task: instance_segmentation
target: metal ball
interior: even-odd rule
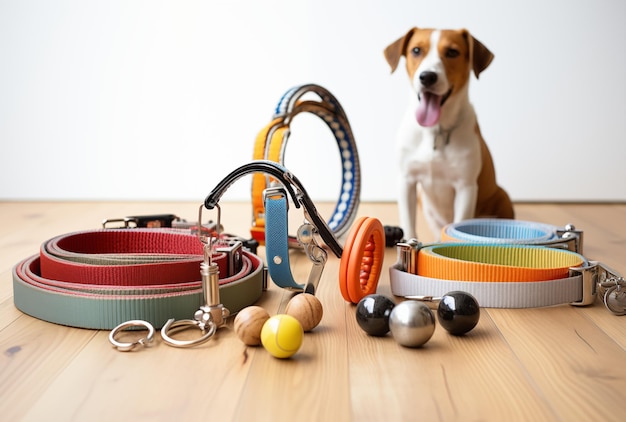
[[[358,302],[356,309],[356,320],[361,329],[371,336],[385,336],[389,331],[389,317],[391,312],[395,305],[393,301],[384,295],[376,294],[372,294],[366,296]]]
[[[433,335],[435,328],[435,318],[433,313],[427,305],[418,301],[407,300],[396,305],[391,312],[389,320],[390,330],[394,339],[403,346],[408,347],[419,347],[426,343]]]
[[[480,315],[480,308],[478,302],[471,294],[460,291],[453,291],[444,295],[439,303],[437,311],[437,318],[442,327],[450,333],[454,335],[462,335],[470,331],[477,325]]]

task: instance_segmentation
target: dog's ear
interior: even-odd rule
[[[397,67],[400,59],[405,53],[407,43],[417,28],[411,28],[405,35],[394,42],[385,48],[384,53],[386,59],[391,68],[391,72],[393,73]]]
[[[493,53],[483,44],[478,40],[471,35],[468,30],[463,30],[466,38],[468,42],[470,54],[470,59],[472,62],[473,70],[476,77],[478,79],[480,73],[488,67],[494,57]]]

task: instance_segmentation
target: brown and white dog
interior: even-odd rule
[[[410,102],[398,132],[399,160],[401,176],[398,202],[400,222],[406,238],[416,238],[417,196],[418,185],[420,189],[421,206],[433,234],[438,238],[444,225],[476,217],[514,218],[513,206],[507,193],[497,185],[494,167],[490,153],[481,135],[475,112],[468,95],[470,75],[473,70],[476,77],[489,65],[494,56],[484,45],[470,35],[467,30],[442,30],[413,28],[385,49],[384,53],[393,73],[397,67],[401,57],[405,56],[406,68],[411,83]]]

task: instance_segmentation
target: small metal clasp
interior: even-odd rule
[[[405,242],[401,242],[396,244],[398,254],[397,257],[397,261],[395,267],[405,272],[412,274],[417,274],[417,263],[419,250],[423,247],[423,244],[414,238]]]
[[[570,274],[574,276],[578,274],[582,276],[582,282],[583,296],[580,301],[571,303],[571,305],[578,306],[584,306],[594,303],[595,297],[599,294],[602,298],[606,308],[615,315],[626,315],[626,282],[622,276],[617,272],[605,265],[596,261],[589,261],[586,266],[570,268]]]
[[[189,347],[204,343],[214,335],[217,329],[225,324],[225,320],[230,314],[229,310],[220,303],[219,288],[219,270],[217,264],[212,261],[212,257],[215,250],[214,246],[219,238],[219,232],[214,236],[199,230],[198,237],[203,245],[204,259],[200,266],[200,271],[204,304],[194,313],[194,319],[180,320],[169,319],[161,329],[161,336],[166,343],[175,347]],[[173,339],[171,335],[190,328],[197,328],[201,330],[202,336],[192,340],[181,340]],[[217,226],[219,230],[221,213],[219,205],[216,205],[218,212]],[[198,221],[202,221],[202,210],[205,205],[200,205]]]
[[[130,320],[122,323],[115,327],[109,334],[109,342],[120,351],[130,351],[140,345],[146,347],[150,345],[154,338],[155,329],[149,322],[141,320]],[[144,328],[148,330],[148,334],[144,337],[142,337],[133,342],[119,342],[116,338],[118,333],[130,328]]]
[[[315,294],[327,260],[327,251],[320,247],[315,238],[316,231],[315,226],[306,222],[298,229],[297,235],[297,239],[302,246],[308,258],[312,261],[313,265],[306,283],[303,290],[306,293]]]
[[[124,223],[120,228],[162,228],[164,227],[169,228],[173,227],[175,222],[184,221],[174,214],[155,214],[153,215],[127,216],[123,218],[109,219],[104,219],[102,222],[102,227],[105,228],[112,223]]]
[[[569,224],[562,228],[558,228],[556,231],[558,238],[548,241],[542,245],[550,247],[565,249],[583,255],[583,231],[576,229],[574,225]]]
[[[604,264],[599,264],[602,270],[603,271],[599,274],[598,287],[598,291],[603,299],[603,302],[606,308],[617,316],[626,315],[626,279],[618,273]]]

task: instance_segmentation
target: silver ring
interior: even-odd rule
[[[208,328],[203,327],[197,320],[176,320],[172,318],[167,321],[161,329],[161,337],[167,345],[182,348],[190,347],[201,344],[209,340],[215,333],[217,329],[216,324],[211,320],[208,321]],[[188,329],[191,328],[196,328],[201,330],[203,336],[190,340],[178,340],[171,337],[174,334]]]
[[[139,345],[146,347],[153,341],[155,332],[153,325],[146,321],[140,320],[131,320],[122,323],[115,327],[109,334],[109,340],[112,345],[120,351],[130,351]],[[145,327],[148,331],[147,336],[140,338],[134,342],[120,342],[115,339],[115,336],[120,332],[126,329],[135,327]]]

